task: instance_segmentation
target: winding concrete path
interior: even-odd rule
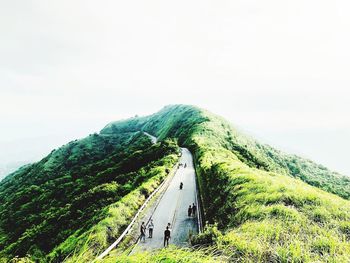
[[[153,238],[146,238],[145,242],[138,242],[131,253],[139,251],[151,250],[161,248],[163,247],[164,230],[169,222],[171,225],[171,238],[169,243],[179,246],[187,246],[190,233],[194,233],[195,234],[199,232],[199,222],[198,213],[192,217],[188,217],[187,212],[189,205],[195,203],[198,209],[198,203],[196,198],[197,194],[195,170],[193,164],[193,157],[189,150],[185,148],[181,148],[182,155],[179,162],[184,165],[179,167],[174,176],[171,180],[168,186],[160,196],[155,209],[152,215],[154,226]],[[97,258],[94,262],[102,259],[112,251],[122,240],[136,221],[138,215],[143,208],[141,208],[135,216],[132,221],[122,235],[102,253]],[[151,138],[152,143],[157,143],[157,138],[145,132],[143,133]],[[181,191],[179,188],[181,181],[183,184],[183,188]]]
[[[161,198],[152,216],[154,228],[153,238],[148,238],[147,234],[145,242],[139,241],[133,252],[134,253],[141,250],[151,250],[163,247],[164,231],[168,223],[171,223],[171,238],[169,243],[181,246],[188,246],[188,241],[189,233],[198,233],[198,217],[188,217],[187,212],[188,207],[194,203],[196,203],[196,189],[195,172],[193,164],[193,159],[192,155],[188,149],[182,147],[182,155],[179,162],[186,165],[186,169],[184,166],[180,166],[164,194]],[[180,182],[183,182],[183,190],[179,189]]]
[[[153,144],[157,143],[157,138],[154,136],[153,136],[150,134],[146,132],[143,132],[144,134],[148,136],[151,140]]]

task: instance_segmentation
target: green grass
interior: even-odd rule
[[[113,204],[106,208],[107,212],[105,218],[81,235],[72,235],[63,243],[56,248],[49,256],[49,261],[59,262],[64,259],[61,255],[67,255],[67,252],[73,251],[73,254],[63,260],[66,262],[89,262],[93,260],[109,246],[113,242],[117,239],[128,225],[133,217],[149,195],[156,189],[166,176],[168,172],[175,164],[178,158],[176,155],[169,155],[162,160],[162,166],[158,165],[148,172],[155,175],[149,180],[114,204]]]
[[[350,179],[313,162],[293,155],[286,154],[260,143],[245,135],[221,118],[206,111],[191,106],[181,105],[166,106],[162,111],[149,116],[121,121],[107,125],[97,137],[110,138],[143,130],[155,135],[165,142],[152,147],[142,144],[136,143],[141,149],[127,147],[118,157],[106,158],[108,147],[98,155],[92,164],[84,163],[85,158],[90,161],[93,155],[83,156],[76,149],[67,148],[68,164],[75,172],[62,176],[57,185],[64,184],[72,195],[76,189],[69,184],[72,177],[81,184],[90,180],[99,183],[84,191],[83,200],[93,198],[95,193],[123,191],[117,202],[105,204],[99,217],[90,218],[92,223],[82,231],[65,233],[60,244],[50,254],[50,258],[58,261],[71,252],[68,262],[85,262],[92,259],[110,244],[128,222],[147,194],[142,197],[139,193],[148,193],[152,187],[142,190],[142,185],[157,179],[164,165],[155,162],[169,155],[174,154],[175,144],[168,141],[169,137],[175,140],[178,144],[189,148],[194,155],[204,215],[207,226],[203,233],[192,238],[192,248],[184,249],[175,247],[130,255],[113,253],[102,262],[297,262],[350,262],[350,202],[345,199],[350,199]],[[18,178],[20,185],[32,178],[17,176],[19,172],[4,180],[2,191],[10,194],[17,186],[11,178]],[[10,237],[5,224],[0,225],[0,243],[5,244]],[[63,159],[55,162],[53,158],[55,151],[47,160],[46,170],[55,169],[55,164],[61,163]],[[44,257],[35,240],[31,240],[31,251],[36,253],[36,258]],[[26,211],[25,202],[29,197],[22,193],[17,194],[21,203],[21,211]],[[34,186],[26,189],[31,195],[40,196],[41,190]],[[111,167],[107,164],[120,159],[126,160],[122,164]],[[144,168],[154,161],[155,165],[141,173],[134,172]],[[11,211],[0,205],[3,210],[0,219]],[[31,174],[38,170],[38,166],[33,166]],[[46,177],[41,177],[36,180],[48,181]],[[114,176],[117,170],[123,177]],[[36,231],[25,233],[30,237]],[[95,146],[86,149],[94,150],[97,145],[97,140]],[[13,249],[11,243],[6,249]],[[112,226],[112,234],[107,226]],[[87,171],[88,177],[82,177]]]
[[[174,163],[174,157],[178,152],[178,147],[174,142],[169,140],[153,145],[148,137],[140,132],[131,133],[127,132],[111,135],[99,135],[95,134],[81,140],[72,142],[54,151],[39,162],[19,170],[2,181],[0,186],[0,259],[5,262],[14,257],[22,258],[29,254],[29,259],[46,262],[48,253],[52,262],[59,262],[76,249],[76,245],[91,237],[88,232],[102,220],[110,216],[111,211],[107,206],[120,202],[126,202],[123,198],[137,189],[145,196],[150,193],[151,186],[145,183],[154,177],[159,179],[164,173],[164,169],[170,169]],[[127,223],[130,218],[121,214],[121,218]],[[58,250],[54,249],[63,242],[62,246]],[[130,205],[130,214],[134,208]]]
[[[274,167],[270,164],[258,167],[246,162],[233,151],[218,139],[220,126],[211,124],[205,125],[202,130],[197,129],[193,134],[191,142],[196,154],[197,169],[201,184],[206,218],[209,222],[217,223],[223,234],[216,242],[216,246],[230,257],[231,261],[256,262],[350,262],[350,244],[343,226],[350,222],[350,202],[293,178],[283,173],[270,172],[266,167]]]
[[[227,209],[233,209],[237,212],[230,218],[225,218],[224,222],[229,225],[223,237],[217,243],[219,247],[223,249],[229,254],[234,251],[232,257],[257,262],[265,262],[273,259],[284,262],[331,261],[345,262],[350,259],[350,243],[345,239],[341,226],[350,220],[350,207],[348,202],[320,191],[295,180],[283,178],[286,176],[264,174],[255,172],[254,177],[244,183],[234,183],[228,188],[240,189],[226,198],[233,201],[226,203],[226,207],[215,216],[219,218],[227,213]],[[251,175],[232,172],[228,181],[235,181],[236,177],[246,177]]]
[[[216,255],[216,251],[205,249],[196,249],[178,248],[174,246],[169,246],[168,248],[162,249],[152,252],[137,253],[130,256],[124,254],[120,255],[112,255],[102,261],[102,262],[107,263],[164,263],[201,263],[224,262],[227,260],[222,257]]]
[[[166,108],[150,117],[141,125],[143,129],[162,138],[175,137],[180,144],[190,148],[195,157],[196,168],[199,179],[201,196],[203,203],[204,218],[208,223],[217,225],[217,230],[213,230],[209,227],[205,232],[192,240],[192,244],[201,245],[219,251],[232,262],[350,262],[349,226],[350,216],[350,202],[340,197],[349,198],[350,188],[349,179],[333,172],[308,160],[282,153],[266,145],[261,144],[242,134],[222,119],[205,111],[190,106],[174,105]],[[149,253],[139,253],[136,258],[149,257]],[[158,252],[153,252],[153,257],[158,259]],[[161,254],[167,252],[159,251],[159,259]]]

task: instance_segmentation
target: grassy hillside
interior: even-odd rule
[[[138,174],[141,174],[150,179],[147,180],[128,194],[113,204],[108,206],[104,209],[105,213],[105,217],[85,232],[78,231],[69,237],[49,254],[48,258],[50,262],[73,262],[91,262],[108,247],[113,242],[118,238],[130,222],[132,218],[145,201],[148,196],[156,189],[165,178],[178,159],[178,155],[174,153],[166,156],[159,160],[154,162],[147,166],[138,170]],[[171,142],[165,142],[159,145],[171,144],[166,147],[173,147],[176,151],[176,145]]]
[[[54,151],[38,163],[22,168],[4,179],[0,184],[0,259],[5,262],[15,256],[23,257],[29,254],[32,259],[45,261],[46,255],[51,252],[50,258],[55,262],[59,262],[77,247],[72,246],[72,234],[79,240],[83,240],[83,235],[99,222],[109,217],[112,210],[115,216],[116,210],[108,206],[112,204],[117,206],[128,203],[128,199],[138,197],[139,202],[155,187],[174,164],[178,148],[173,142],[167,141],[153,145],[148,137],[140,132],[123,132],[113,135],[102,135],[94,134],[82,140],[72,142]],[[139,204],[135,202],[129,209],[127,216],[120,216],[127,222],[135,211]],[[52,250],[64,241],[65,243],[58,249]],[[126,222],[118,224],[119,229],[124,226]],[[66,243],[68,236],[70,241]]]
[[[350,202],[342,198],[349,198],[350,188],[349,179],[331,171],[308,160],[282,153],[243,135],[221,118],[194,107],[177,105],[165,108],[151,117],[132,122],[135,127],[143,129],[162,138],[174,137],[183,145],[189,147],[195,156],[196,167],[199,178],[201,194],[206,221],[217,226],[209,228],[201,235],[194,239],[193,243],[213,247],[234,262],[350,262]],[[172,262],[175,258],[173,252],[159,251]],[[134,258],[153,258],[147,254],[139,254],[129,258],[131,263]],[[106,127],[103,132],[107,133],[113,129],[113,124]],[[192,259],[184,262],[197,262],[193,257]],[[157,252],[153,257],[158,258]]]
[[[124,254],[120,255],[111,255],[102,261],[104,263],[153,263],[157,262],[176,263],[202,263],[225,262],[229,259],[227,257],[221,256],[216,255],[216,251],[207,249],[197,249],[179,248],[171,245],[167,248],[154,251],[134,254],[128,256]]]
[[[346,199],[350,199],[350,177],[344,176],[330,170],[323,166],[306,159],[294,155],[290,155],[277,150],[265,144],[261,144],[252,138],[242,133],[222,118],[206,111],[192,106],[182,105],[175,105],[165,107],[160,111],[150,116],[138,118],[132,118],[127,120],[111,123],[104,128],[101,132],[103,134],[116,134],[121,131],[131,131],[144,130],[156,135],[161,139],[168,138],[177,138],[181,144],[193,147],[193,136],[200,136],[205,140],[207,139],[215,142],[225,149],[232,152],[244,163],[252,167],[268,171],[272,171],[298,178],[309,184],[338,195]],[[217,136],[212,136],[213,132]]]
[[[117,262],[218,262],[222,261],[243,262],[350,262],[350,201],[350,179],[333,172],[308,160],[281,152],[258,142],[240,132],[223,119],[206,111],[191,106],[175,105],[166,107],[159,112],[147,117],[133,118],[109,124],[99,133],[82,140],[73,142],[55,151],[38,163],[23,168],[9,176],[0,183],[0,257],[5,262],[14,255],[25,256],[29,253],[27,260],[38,260],[44,262],[87,262],[92,260],[120,234],[145,199],[159,184],[177,160],[178,144],[189,148],[194,155],[206,225],[205,232],[191,239],[194,247],[187,249],[171,248],[131,255],[118,255]],[[161,141],[154,145],[141,131],[146,131],[158,137]],[[113,253],[103,262],[115,262],[117,256]]]

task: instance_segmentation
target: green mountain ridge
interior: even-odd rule
[[[139,132],[135,133],[125,133],[113,136],[106,136],[95,134],[81,140],[74,141],[54,151],[42,160],[32,165],[26,166],[5,178],[0,185],[0,250],[6,263],[8,257],[17,255],[23,257],[28,253],[32,255],[34,259],[41,259],[72,234],[78,235],[85,232],[98,222],[105,217],[107,206],[120,200],[155,176],[154,167],[167,167],[174,163],[175,159],[167,157],[177,153],[177,148],[170,143],[165,142],[153,147],[148,137]],[[58,253],[55,261],[60,262],[63,256]]]
[[[180,105],[166,106],[159,112],[153,115],[145,117],[129,119],[108,124],[101,132],[102,134],[115,133],[122,131],[131,131],[144,130],[157,135],[161,139],[169,137],[173,137],[178,138],[180,143],[186,144],[186,139],[187,133],[192,127],[192,123],[185,124],[181,124],[182,118],[186,119],[191,114],[198,114],[196,122],[197,123],[213,120],[220,122],[221,127],[226,130],[227,134],[223,134],[225,148],[234,152],[240,160],[251,166],[265,170],[283,173],[300,179],[310,184],[323,189],[323,190],[334,193],[346,199],[350,199],[350,178],[328,169],[325,166],[317,164],[310,160],[294,155],[286,154],[268,145],[259,143],[249,136],[243,134],[222,118],[200,109],[192,106]],[[181,110],[184,110],[184,115],[180,115]],[[168,122],[161,121],[166,119]]]
[[[205,231],[190,241],[195,246],[192,250],[176,248],[129,256],[112,254],[103,262],[154,262],[165,260],[172,262],[205,262],[222,261],[245,262],[350,262],[350,201],[350,179],[313,162],[294,155],[285,154],[244,134],[220,117],[193,106],[183,105],[171,105],[150,116],[133,118],[110,123],[98,133],[81,140],[72,142],[55,151],[38,163],[22,168],[4,179],[0,184],[0,259],[4,262],[17,255],[28,261],[35,260],[41,262],[84,262],[92,260],[118,236],[142,202],[159,184],[177,161],[178,145],[189,148],[194,155],[206,227]],[[157,136],[160,141],[154,146],[141,130]],[[214,254],[210,251],[221,251]]]

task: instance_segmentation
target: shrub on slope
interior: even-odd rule
[[[148,119],[142,128],[162,138],[173,137],[178,139],[180,144],[189,147],[194,154],[206,220],[212,223],[216,223],[223,234],[214,238],[206,237],[210,231],[199,236],[194,242],[201,243],[206,240],[212,240],[215,247],[230,257],[230,261],[243,262],[349,262],[350,249],[349,240],[350,202],[315,187],[320,188],[348,199],[350,191],[349,179],[332,172],[323,167],[301,158],[284,154],[243,135],[222,119],[209,113],[190,106],[175,105],[167,108]]]
[[[223,148],[235,154],[240,161],[253,168],[257,168],[261,170],[276,172],[300,179],[309,184],[338,195],[346,199],[350,199],[350,178],[331,171],[326,168],[311,161],[294,155],[289,155],[281,152],[267,145],[259,143],[249,136],[245,135],[222,118],[201,109],[192,106],[182,105],[172,105],[164,108],[160,111],[148,117],[143,118],[136,122],[138,128],[149,132],[162,139],[171,137],[179,140],[179,143],[188,147],[195,153],[196,149],[194,143],[194,139],[201,140],[211,145],[211,147],[218,147]],[[108,127],[114,127],[112,122]]]
[[[177,146],[170,141],[152,145],[148,137],[139,132],[133,133],[128,133],[109,135],[92,135],[82,140],[72,142],[53,152],[41,161],[18,171],[3,180],[0,184],[0,257],[5,260],[16,255],[25,256],[28,252],[34,258],[40,260],[56,246],[73,234],[82,234],[106,216],[105,207],[116,202],[156,174],[148,171],[158,165],[157,161],[178,151]]]
[[[144,174],[148,178],[150,178],[134,190],[116,202],[104,208],[104,216],[102,220],[83,233],[79,230],[68,238],[51,252],[49,256],[49,262],[62,262],[63,260],[68,263],[71,262],[91,262],[111,244],[117,239],[128,225],[133,217],[149,195],[157,188],[167,175],[170,170],[175,164],[179,156],[173,154],[172,155],[168,155],[151,165],[152,168],[148,169],[143,168],[137,173]]]
[[[156,251],[140,253],[137,253],[130,256],[124,255],[117,255],[119,256],[112,255],[102,261],[104,263],[160,263],[166,262],[167,263],[216,263],[225,262],[223,258],[215,255],[215,251],[201,250],[181,248],[178,248],[174,246],[168,246],[170,247]]]
[[[237,260],[247,262],[314,262],[318,260],[325,262],[350,262],[350,237],[347,231],[350,219],[350,202],[306,184],[301,181],[282,175],[250,168],[240,162],[238,158],[229,152],[219,153],[213,150],[207,150],[198,160],[198,164],[202,191],[202,195],[205,206],[206,217],[210,222],[217,223],[224,233],[216,242],[218,248],[231,256],[231,260]]]

